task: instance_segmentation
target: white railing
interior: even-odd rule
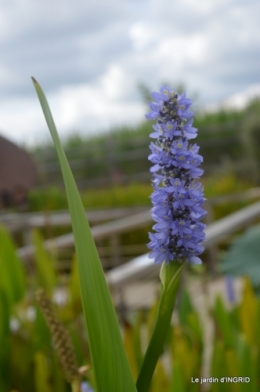
[[[209,225],[206,229],[206,241],[204,245],[206,249],[215,244],[228,235],[234,232],[238,229],[246,225],[260,216],[260,202],[258,202],[237,212],[233,213],[226,217],[221,219],[220,220]],[[152,260],[148,258],[148,254],[140,256],[125,264],[117,267],[106,274],[108,284],[113,289],[117,289],[128,283],[145,278],[152,277],[158,275],[159,269],[159,265],[156,265]]]
[[[151,221],[151,215],[150,211],[145,211],[136,214],[105,223],[92,227],[91,231],[94,239],[97,240],[119,234],[136,228],[141,227]],[[58,249],[75,245],[74,244],[74,238],[73,233],[69,233],[55,238],[44,241],[44,245],[45,249],[50,250],[54,248]],[[18,249],[18,255],[23,259],[32,257],[34,253],[34,249],[33,245],[28,245]]]
[[[123,208],[119,209],[98,211],[91,211],[87,213],[88,219],[92,223],[110,220],[109,222],[94,225],[92,228],[92,234],[95,240],[99,240],[103,238],[109,238],[113,251],[112,258],[114,267],[120,263],[120,244],[118,240],[120,234],[135,229],[139,228],[151,223],[151,215],[150,210],[142,208]],[[210,259],[212,271],[216,262],[216,246],[218,242],[230,234],[247,225],[253,220],[260,217],[260,202],[257,202],[213,223],[209,219],[206,231],[206,241],[205,246],[213,256]],[[69,213],[65,211],[49,214],[38,213],[20,214],[0,214],[0,221],[6,224],[10,229],[27,231],[29,233],[32,228],[37,228],[49,226],[69,226],[71,223]],[[115,268],[106,274],[108,281],[111,286],[118,287],[125,282],[138,279],[151,274],[157,273],[158,269],[152,260],[148,259],[148,254],[134,258],[133,260]],[[207,201],[208,216],[210,216],[211,205],[218,204],[238,200],[254,199],[260,196],[260,188],[254,188],[240,194],[236,194],[218,197]],[[56,249],[62,249],[74,246],[74,241],[73,234],[69,233],[55,238],[44,241],[44,245],[47,250]],[[19,257],[25,261],[33,257],[34,251],[33,245],[29,244],[17,250]]]
[[[52,227],[59,226],[59,227],[72,225],[69,211],[65,211],[20,213],[0,213],[0,223],[4,223],[10,231],[15,231],[34,228]],[[148,209],[144,207],[133,207],[129,208],[122,208],[98,210],[92,210],[86,212],[89,222],[94,223],[107,220],[112,220],[137,213],[139,212],[148,211]],[[207,200],[207,205],[206,209],[208,209],[215,205],[239,201],[252,200],[260,197],[260,187],[252,188],[241,193],[237,193],[221,196],[214,197]]]
[[[71,226],[71,219],[69,211],[64,211],[49,212],[15,213],[0,213],[0,222],[5,224],[11,232],[27,229],[37,228],[52,227],[62,227]],[[131,208],[123,208],[85,211],[89,221],[90,222],[94,223],[102,221],[117,219],[122,217],[147,210],[147,208],[143,207],[133,207]]]
[[[260,202],[257,202],[215,222],[210,224],[206,230],[206,241],[204,245],[206,249],[216,244],[228,235],[247,225],[252,221],[260,217]],[[157,272],[157,267],[152,260],[148,259],[148,253],[136,258],[129,262],[114,269],[107,273],[108,283],[114,287],[118,287],[126,282],[132,281]],[[122,218],[110,222],[92,227],[92,234],[94,239],[98,239],[122,233],[135,228],[141,227],[151,221],[151,215],[149,210],[143,212]],[[59,248],[70,246],[74,244],[73,234],[71,233],[59,237],[45,241],[44,245],[46,249]],[[34,252],[34,248],[31,244],[22,248],[17,251],[20,258],[25,259],[32,257]]]

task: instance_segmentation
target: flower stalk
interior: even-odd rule
[[[170,328],[172,315],[175,303],[182,271],[185,265],[185,261],[180,263],[176,263],[162,264],[160,276],[162,285],[159,303],[155,323],[152,334],[141,368],[136,384],[138,392],[144,392],[148,391],[151,381],[158,359],[163,352],[163,348],[165,340]]]
[[[151,111],[145,116],[149,119],[157,119],[157,123],[153,127],[155,131],[149,135],[157,140],[150,144],[151,153],[148,158],[153,164],[150,170],[153,176],[153,183],[154,191],[151,197],[153,205],[152,216],[156,223],[152,226],[156,233],[149,233],[150,241],[148,246],[151,250],[149,257],[154,259],[156,263],[162,263],[160,276],[162,285],[158,310],[152,336],[147,349],[136,385],[138,392],[147,392],[158,360],[163,351],[164,342],[169,331],[181,275],[183,269],[186,262],[192,264],[200,264],[202,260],[198,257],[204,249],[201,244],[205,239],[204,224],[200,222],[206,213],[202,206],[204,202],[203,188],[197,180],[203,172],[199,167],[203,159],[198,153],[199,147],[195,144],[191,144],[189,140],[196,137],[197,129],[192,126],[193,120],[193,114],[189,109],[192,102],[187,98],[185,93],[179,95],[171,88],[163,86],[159,93],[155,92],[152,95],[156,102],[149,103]]]

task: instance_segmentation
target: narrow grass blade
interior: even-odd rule
[[[37,283],[43,288],[44,288],[49,295],[52,295],[53,290],[57,282],[57,278],[54,266],[54,261],[51,256],[47,252],[45,248],[44,249],[43,241],[40,234],[37,230],[33,230],[32,235],[33,242],[35,249],[35,257],[36,271]]]
[[[136,389],[127,358],[124,349],[116,315],[94,241],[91,234],[90,228],[85,216],[85,212],[78,191],[66,157],[62,148],[56,128],[46,99],[43,91],[35,79],[33,79],[34,86],[36,90],[47,123],[53,139],[59,158],[66,190],[71,217],[78,263],[82,299],[91,355],[93,369],[95,374],[97,388],[98,392],[135,392]]]
[[[4,226],[0,226],[0,288],[4,293],[10,305],[14,304],[22,299],[25,293],[25,272],[21,263],[19,259],[16,254],[15,246],[9,234]]]
[[[217,296],[216,298],[214,311],[214,315],[217,323],[217,327],[218,327],[222,335],[224,340],[227,347],[234,347],[234,334],[231,322],[228,311],[225,309],[223,301],[221,297]]]
[[[49,375],[49,370],[47,364],[47,360],[44,354],[40,352],[35,353],[35,383],[36,391],[39,392],[51,392],[52,388],[49,382],[50,374]]]

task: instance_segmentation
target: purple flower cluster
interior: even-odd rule
[[[203,159],[198,153],[199,147],[195,144],[190,144],[189,140],[197,137],[197,129],[192,126],[194,113],[188,110],[193,102],[186,97],[185,92],[179,96],[172,88],[162,86],[159,93],[151,93],[156,102],[151,102],[149,106],[151,111],[146,115],[147,119],[158,119],[150,136],[157,140],[150,144],[151,153],[148,158],[153,164],[150,170],[153,175],[153,183],[154,191],[151,197],[153,205],[152,216],[156,223],[153,228],[157,233],[149,233],[150,241],[148,246],[152,251],[148,257],[154,258],[155,263],[186,260],[193,264],[201,264],[201,260],[198,256],[205,250],[201,244],[205,239],[205,225],[199,221],[207,214],[202,207],[205,199],[202,186],[197,180],[203,172],[199,167]]]

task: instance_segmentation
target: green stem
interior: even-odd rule
[[[71,386],[72,388],[72,392],[79,392],[81,391],[80,384],[81,386],[81,381],[80,379],[76,379],[72,382]]]
[[[146,352],[138,378],[136,383],[137,391],[140,392],[147,392],[156,366],[158,360],[163,351],[164,343],[171,324],[171,320],[174,307],[181,274],[181,273],[186,262],[178,263],[180,262],[171,262],[167,265],[163,264],[160,275],[162,283],[162,286],[159,304],[155,323],[151,338]]]

